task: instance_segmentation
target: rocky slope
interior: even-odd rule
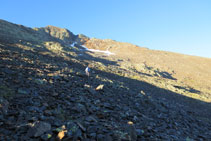
[[[210,98],[211,90],[210,86],[211,66],[211,60],[207,58],[202,58],[160,51],[155,51],[139,47],[131,44],[118,42],[110,40],[91,39],[83,35],[75,35],[68,30],[50,26],[43,28],[34,28],[34,29],[0,20],[0,134],[0,140],[107,140],[210,140],[211,132],[210,109],[211,111]],[[94,52],[84,49],[83,45],[90,49],[109,51],[115,55],[108,55],[101,52]],[[92,71],[89,78],[85,75],[84,70],[88,63],[91,67]]]

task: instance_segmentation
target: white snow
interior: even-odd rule
[[[74,45],[78,43],[74,42],[69,46],[73,47],[76,46]]]
[[[107,51],[98,50],[94,49],[88,49],[86,46],[82,45],[81,45],[84,49],[92,52],[97,52],[104,53],[108,55],[113,55],[115,54],[111,52],[107,50]]]
[[[108,55],[115,55],[115,54],[107,50],[105,51],[93,49],[88,49],[86,46],[82,45],[80,46],[83,47],[85,50],[93,52],[97,52],[104,53]],[[74,47],[76,43],[77,45],[77,42],[76,42],[72,42],[74,43],[70,44],[70,47]],[[82,50],[84,49],[79,49]]]

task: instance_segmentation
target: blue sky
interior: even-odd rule
[[[52,25],[68,29],[75,34],[79,34],[81,33],[88,36],[103,39],[112,39],[118,41],[131,43],[151,49],[170,51],[199,56],[210,57],[211,59],[211,0],[59,0],[36,0],[32,1],[28,0],[6,0],[1,1],[0,12],[0,18],[11,22],[24,25],[30,27],[43,27],[48,25]]]

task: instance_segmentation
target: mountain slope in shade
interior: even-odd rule
[[[211,107],[210,103],[211,99],[211,59],[180,54],[169,52],[152,50],[127,43],[123,43],[108,39],[103,40],[94,38],[89,38],[82,34],[76,35],[66,29],[50,26],[39,28],[31,28],[0,20],[0,131],[0,140],[53,140],[57,139],[70,140],[162,140],[211,140],[211,128],[210,113]],[[85,74],[85,69],[88,64],[91,69],[91,76],[88,78]]]

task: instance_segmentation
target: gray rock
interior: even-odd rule
[[[88,133],[94,133],[98,131],[98,128],[95,126],[89,126],[87,130]]]
[[[28,131],[27,134],[29,137],[38,137],[42,135],[48,131],[52,130],[51,129],[51,125],[48,123],[40,121],[38,121],[34,123]]]
[[[4,68],[3,71],[5,73],[11,75],[15,74],[16,73],[12,70],[7,68]]]
[[[52,136],[51,134],[47,133],[45,135],[44,133],[41,137],[41,139],[45,141],[49,140]]]
[[[94,139],[95,137],[96,139],[96,133],[90,133],[90,137]]]
[[[82,104],[79,103],[74,107],[71,109],[79,113],[82,112],[82,113],[86,113],[86,107]]]
[[[110,135],[106,135],[105,137],[105,141],[113,141],[112,137]]]
[[[35,79],[34,82],[41,85],[46,83],[46,80],[39,79]]]
[[[140,137],[144,134],[144,130],[138,129],[136,129],[137,136]]]
[[[77,139],[78,138],[82,138],[82,132],[79,128],[74,135],[73,139],[74,138]]]
[[[76,131],[79,129],[78,125],[71,121],[67,123],[67,128],[66,126],[67,131],[71,131],[73,134],[77,132]]]
[[[32,112],[41,112],[41,109],[35,106],[27,106],[26,109],[27,111]]]
[[[94,95],[98,93],[92,88],[90,88],[88,89],[89,93]]]
[[[19,88],[18,91],[19,94],[25,94],[23,95],[29,94],[29,90],[24,88]]]
[[[101,134],[98,134],[97,137],[97,141],[104,141],[105,136]]]
[[[97,122],[97,121],[93,116],[89,116],[85,118],[86,121],[91,122]]]
[[[86,130],[86,128],[79,122],[77,122],[77,124],[84,133]]]
[[[0,113],[6,114],[8,110],[9,104],[9,102],[5,99],[0,97]]]
[[[133,141],[137,140],[137,135],[136,130],[134,126],[135,125],[129,125],[128,129],[131,140]]]

